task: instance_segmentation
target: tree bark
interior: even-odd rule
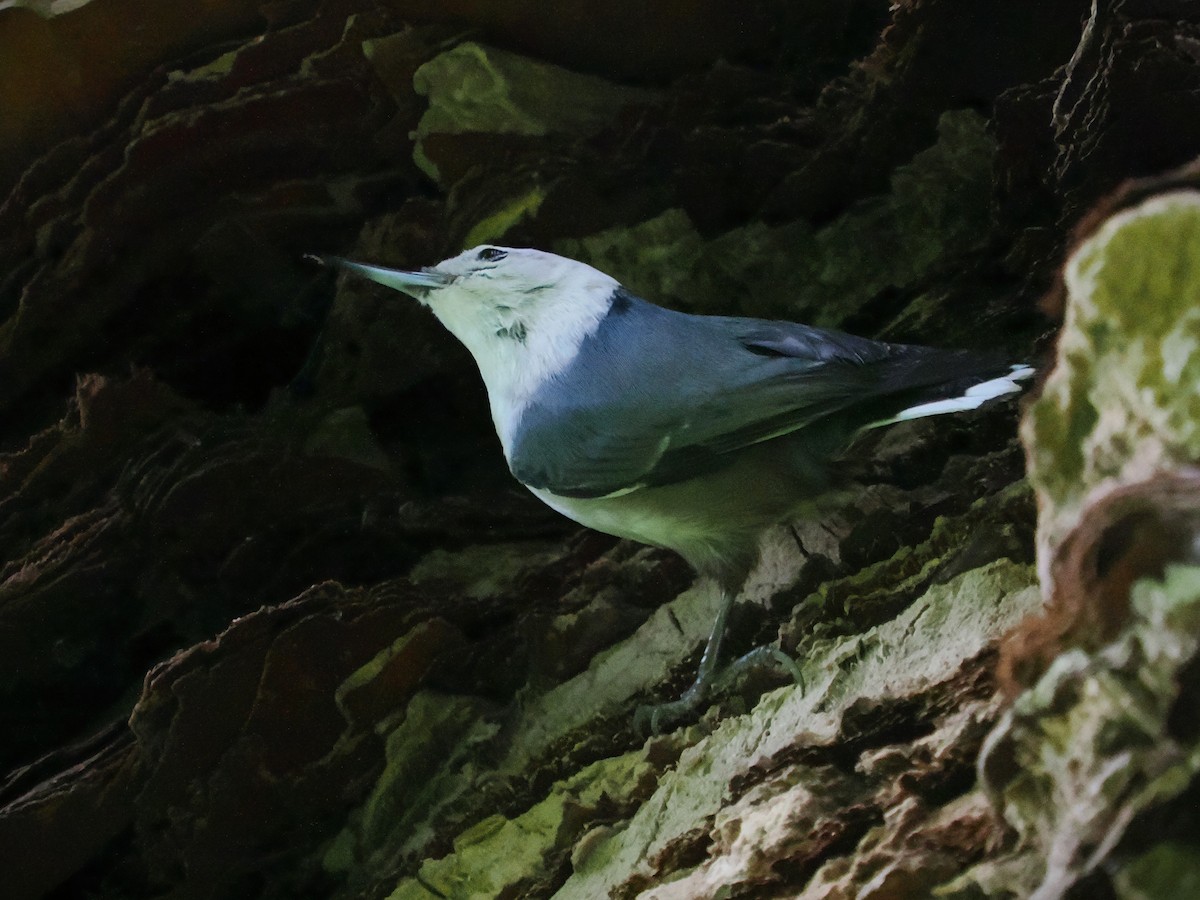
[[[1200,11],[1182,0],[1012,4],[965,0],[561,4],[384,2],[206,4],[201,12],[114,1],[0,7],[0,713],[0,864],[7,897],[393,897],[1186,897],[1197,891],[1197,509],[1200,222]],[[772,643],[799,661],[803,684],[769,670],[722,682],[699,719],[650,737],[634,727],[637,706],[676,697],[692,678],[718,596],[673,555],[581,530],[538,504],[507,474],[472,361],[418,304],[305,264],[304,253],[327,252],[415,268],[481,242],[540,247],[594,264],[646,298],[687,311],[785,318],[891,340],[989,350],[1040,368],[1030,399],[872,433],[850,449],[857,489],[812,517],[773,530],[733,616],[728,654]]]

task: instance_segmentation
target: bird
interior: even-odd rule
[[[728,613],[757,560],[763,531],[812,511],[814,500],[830,489],[831,462],[862,432],[891,423],[978,408],[990,400],[1017,392],[1034,370],[973,352],[878,341],[787,321],[679,312],[643,299],[592,265],[538,249],[482,245],[419,270],[396,269],[329,255],[313,258],[409,295],[425,306],[472,354],[486,388],[493,423],[511,474],[545,504],[590,529],[676,552],[720,590],[719,608],[693,683],[678,699],[642,709],[652,730],[697,711],[715,680]],[[775,648],[763,648],[756,658],[773,657],[798,677],[795,661]]]

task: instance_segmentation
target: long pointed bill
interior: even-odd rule
[[[324,265],[333,266],[347,270],[382,285],[405,293],[417,299],[422,299],[433,289],[444,286],[453,280],[453,276],[433,271],[409,271],[394,269],[357,262],[340,257],[310,254],[310,258]]]

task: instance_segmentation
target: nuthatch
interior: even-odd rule
[[[755,563],[762,531],[802,513],[829,485],[829,463],[859,432],[908,419],[973,409],[993,398],[1021,390],[1016,382],[1033,374],[1029,367],[1004,365],[975,353],[880,342],[784,321],[684,314],[637,298],[611,277],[584,263],[536,250],[482,245],[419,271],[402,271],[330,257],[321,260],[410,295],[425,305],[472,353],[488,391],[492,418],[512,474],[545,503],[588,528],[679,552],[700,574],[713,578],[723,593],[717,621],[706,645],[696,680],[680,700],[653,708],[652,725],[696,709],[713,681],[728,610]]]

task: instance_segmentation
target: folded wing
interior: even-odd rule
[[[739,450],[835,419],[839,435],[892,417],[908,405],[952,395],[1006,368],[966,353],[883,343],[791,323],[739,318],[688,316],[627,297],[620,314],[611,314],[581,348],[575,363],[537,394],[522,416],[509,453],[510,468],[523,483],[565,497],[602,497],[691,479],[729,463]]]

